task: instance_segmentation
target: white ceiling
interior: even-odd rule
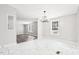
[[[78,6],[77,4],[13,4],[15,5],[10,5],[13,7],[17,9],[19,11],[17,12],[21,12],[17,15],[19,15],[19,17],[32,18],[33,17],[34,18],[38,18],[43,16],[43,11],[46,10],[47,12],[47,14],[48,18],[59,17],[57,16],[62,16],[75,13],[77,12]],[[20,14],[21,14],[21,15],[20,16]]]

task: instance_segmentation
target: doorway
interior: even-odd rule
[[[22,22],[17,24],[17,29],[16,27],[17,31],[17,35],[15,36],[17,36],[16,41],[17,39],[17,43],[27,42],[33,40],[38,39],[38,22],[37,21],[33,21],[28,23],[26,22],[27,23],[22,23]]]

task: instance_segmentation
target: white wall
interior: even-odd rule
[[[77,28],[77,40],[79,45],[79,9],[78,7],[77,16],[77,22],[76,20],[77,26],[76,24]]]
[[[0,4],[0,45],[14,44],[16,43],[16,36],[15,25],[15,21],[16,21],[15,19],[14,22],[14,29],[12,30],[8,30],[8,15],[14,15],[15,17],[16,20],[16,10],[16,9],[13,8],[8,5],[5,4],[3,5]]]
[[[60,22],[60,24],[61,30],[60,28],[61,32],[61,38],[64,38],[62,39],[67,40],[75,42],[77,41],[76,34],[76,14],[71,15],[65,16],[59,18]]]
[[[76,36],[76,31],[75,33],[76,28],[75,30],[76,26],[75,28],[76,24],[75,21],[76,23],[75,19],[76,21],[76,15],[74,14],[70,15],[68,15],[56,18],[57,19],[59,20],[60,32],[59,31],[60,35],[55,36],[57,35],[53,36],[55,35],[51,35],[51,27],[50,29],[51,23],[50,24],[51,20],[50,21],[49,23],[41,23],[39,20],[38,27],[38,33],[39,37],[38,35],[39,39],[43,37],[44,38],[50,38],[55,39],[56,38],[69,41],[73,41],[73,42],[77,41]]]
[[[23,24],[18,22],[17,20],[16,25],[16,34],[23,34]]]

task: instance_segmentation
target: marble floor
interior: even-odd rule
[[[74,45],[69,43],[65,42],[67,43],[55,40],[52,40],[48,39],[50,40],[46,39],[41,39],[43,40],[32,40],[28,42],[26,42],[19,44],[7,47],[1,48],[0,50],[0,54],[1,54],[5,55],[3,54],[11,55],[79,55],[79,48],[75,48],[76,46],[75,45],[73,46]],[[72,46],[72,47],[71,48],[71,46]]]

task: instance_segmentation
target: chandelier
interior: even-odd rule
[[[46,11],[43,11],[44,15],[43,14],[41,22],[46,23],[48,23],[49,22],[46,15]]]

